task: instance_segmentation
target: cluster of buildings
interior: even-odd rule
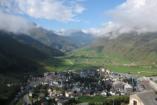
[[[142,77],[144,78],[139,78],[140,84],[139,82],[139,86],[143,87],[141,88],[140,89],[138,92],[134,93],[131,95],[130,96],[130,101],[129,105],[157,105],[157,84],[152,80],[154,79],[150,78]],[[155,78],[156,80],[156,77]]]
[[[59,105],[63,105],[72,99],[76,99],[77,97],[84,96],[95,96],[99,95],[104,96],[115,96],[128,95],[135,90],[133,89],[136,85],[136,83],[132,83],[137,81],[135,80],[133,82],[133,77],[129,76],[130,75],[124,74],[114,73],[109,70],[104,68],[99,68],[101,69],[96,69],[84,70],[76,72],[72,71],[62,72],[51,72],[43,73],[45,74],[41,77],[32,77],[28,82],[27,88],[30,87],[27,90],[27,93],[23,99],[25,104],[30,104],[30,102],[34,103],[39,102],[44,103],[50,100],[57,103]],[[32,97],[32,100],[28,100],[28,97]],[[42,104],[45,105],[47,104]]]
[[[109,70],[104,68],[99,68],[101,69],[96,69],[84,70],[76,72],[72,71],[62,72],[48,72],[43,74],[45,75],[38,77],[33,77],[28,81],[28,85],[20,90],[25,91],[25,95],[24,95],[22,100],[25,105],[32,105],[32,103],[36,103],[39,105],[49,105],[48,102],[54,103],[54,105],[69,105],[68,102],[72,102],[76,104],[78,103],[76,101],[78,97],[83,96],[115,96],[130,95],[130,101],[129,105],[157,105],[157,96],[156,92],[157,88],[156,84],[151,80],[147,78],[138,78],[129,74],[121,73],[114,73]]]

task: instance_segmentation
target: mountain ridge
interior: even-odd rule
[[[153,63],[153,61],[156,62],[156,60],[152,57],[157,57],[157,33],[144,33],[140,34],[134,33],[129,33],[127,34],[123,34],[114,38],[111,39],[107,37],[100,38],[92,44],[89,48],[97,50],[104,52],[113,53],[117,53],[123,56],[124,56],[131,61],[146,60],[148,60]]]

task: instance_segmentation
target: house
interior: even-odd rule
[[[81,90],[81,88],[79,87],[73,87],[72,90],[74,92],[80,92]]]
[[[112,86],[113,90],[118,91],[124,91],[124,83],[120,81],[115,81],[117,82],[113,82]]]
[[[111,72],[110,71],[110,70],[103,68],[99,68],[101,69],[97,69],[97,71],[101,77],[108,77]]]
[[[146,78],[145,78],[143,79],[142,80],[142,85],[144,86],[145,90],[146,91],[140,92],[130,96],[130,104],[128,105],[157,105],[157,84],[154,82]]]
[[[27,93],[25,96],[24,94],[23,100],[23,104],[26,105],[32,105],[32,103]]]
[[[108,93],[104,91],[102,92],[101,93],[102,96],[106,96],[107,94]]]
[[[87,103],[79,103],[81,104],[76,104],[79,105],[90,105]]]
[[[133,93],[133,87],[129,84],[127,82],[124,86],[124,92],[130,94],[132,91]]]
[[[64,105],[70,100],[66,99],[60,99],[57,101],[57,105]]]
[[[83,78],[87,77],[87,73],[82,71],[80,73],[80,77]]]
[[[135,94],[130,96],[130,101],[129,105],[157,105],[157,93],[155,91],[151,90],[148,90],[143,92],[137,93]]]

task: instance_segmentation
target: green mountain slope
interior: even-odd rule
[[[63,55],[64,54],[60,51],[54,48],[47,47],[47,46],[27,36],[23,35],[17,35],[9,32],[1,31],[0,32],[0,40],[1,38],[0,45],[0,70],[3,71],[7,71],[7,69],[10,73],[13,70],[19,71],[20,69],[22,73],[25,70],[32,71],[36,70],[39,65],[47,65],[47,61],[52,60],[50,61],[56,60],[54,57]],[[56,65],[57,62],[51,62],[52,64],[50,65]]]
[[[13,37],[14,36],[16,36],[12,33],[3,31],[0,31],[0,87],[0,103],[4,105],[5,105],[6,102],[10,102],[14,95],[15,95],[16,89],[17,91],[21,83],[23,82],[21,81],[27,80],[25,79],[31,75],[38,74],[39,74],[42,72],[49,70],[48,67],[50,68],[50,66],[52,71],[54,67],[60,63],[60,61],[53,57],[61,55],[63,53],[55,49],[51,49],[48,47],[28,37],[25,37],[21,36],[17,38]],[[8,87],[7,84],[12,84],[11,87]]]
[[[52,47],[49,47],[34,39],[24,34],[19,34],[21,35],[12,35],[13,38],[21,42],[22,43],[29,45],[34,48],[39,50],[47,55],[52,56],[59,56],[63,55],[63,52],[59,51],[59,50]]]
[[[127,59],[132,62],[147,63],[151,64],[152,63],[156,63],[157,61],[157,33],[147,33],[138,35],[136,33],[132,33],[128,34],[122,35],[116,38],[112,39],[100,39],[90,47],[96,50],[99,50],[100,52],[104,52],[112,54],[117,54],[121,56],[125,57],[125,59]]]
[[[156,67],[157,59],[157,33],[150,33],[140,34],[140,35],[136,33],[128,33],[130,34],[125,34],[112,39],[105,37],[97,39],[95,42],[87,47],[83,48],[80,49],[68,54],[68,55],[65,59],[70,62],[71,62],[71,67],[78,68],[92,67],[94,66],[99,67],[103,66],[108,68],[114,71],[119,72],[133,73],[141,75],[147,75],[145,76],[156,75],[157,73],[157,65]]]
[[[35,65],[33,65],[33,61],[43,59],[47,57],[47,56],[42,53],[41,52],[37,50],[32,48],[32,47],[22,44],[15,40],[5,33],[1,32],[0,37],[1,41],[0,42],[0,55],[1,67],[0,65],[1,72],[6,71],[4,72],[8,71],[12,72],[12,71],[16,70],[20,71],[22,68],[27,70],[31,70],[30,69],[35,67]]]

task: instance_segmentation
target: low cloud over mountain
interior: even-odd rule
[[[19,33],[23,32],[21,33],[27,33],[31,28],[36,27],[34,26],[36,25],[31,22],[21,17],[7,14],[2,12],[0,12],[0,30],[3,30],[11,32],[21,32]]]
[[[111,18],[110,22],[106,23],[102,27],[96,28],[92,28],[85,31],[101,36],[102,35],[112,35],[107,33],[112,33],[113,36],[118,33],[125,33],[129,32],[134,31],[141,33],[146,32],[156,32],[157,30],[157,13],[157,9],[155,9],[157,6],[157,1],[155,0],[126,0],[126,1],[114,9],[109,11],[107,14],[110,16],[111,16]]]

